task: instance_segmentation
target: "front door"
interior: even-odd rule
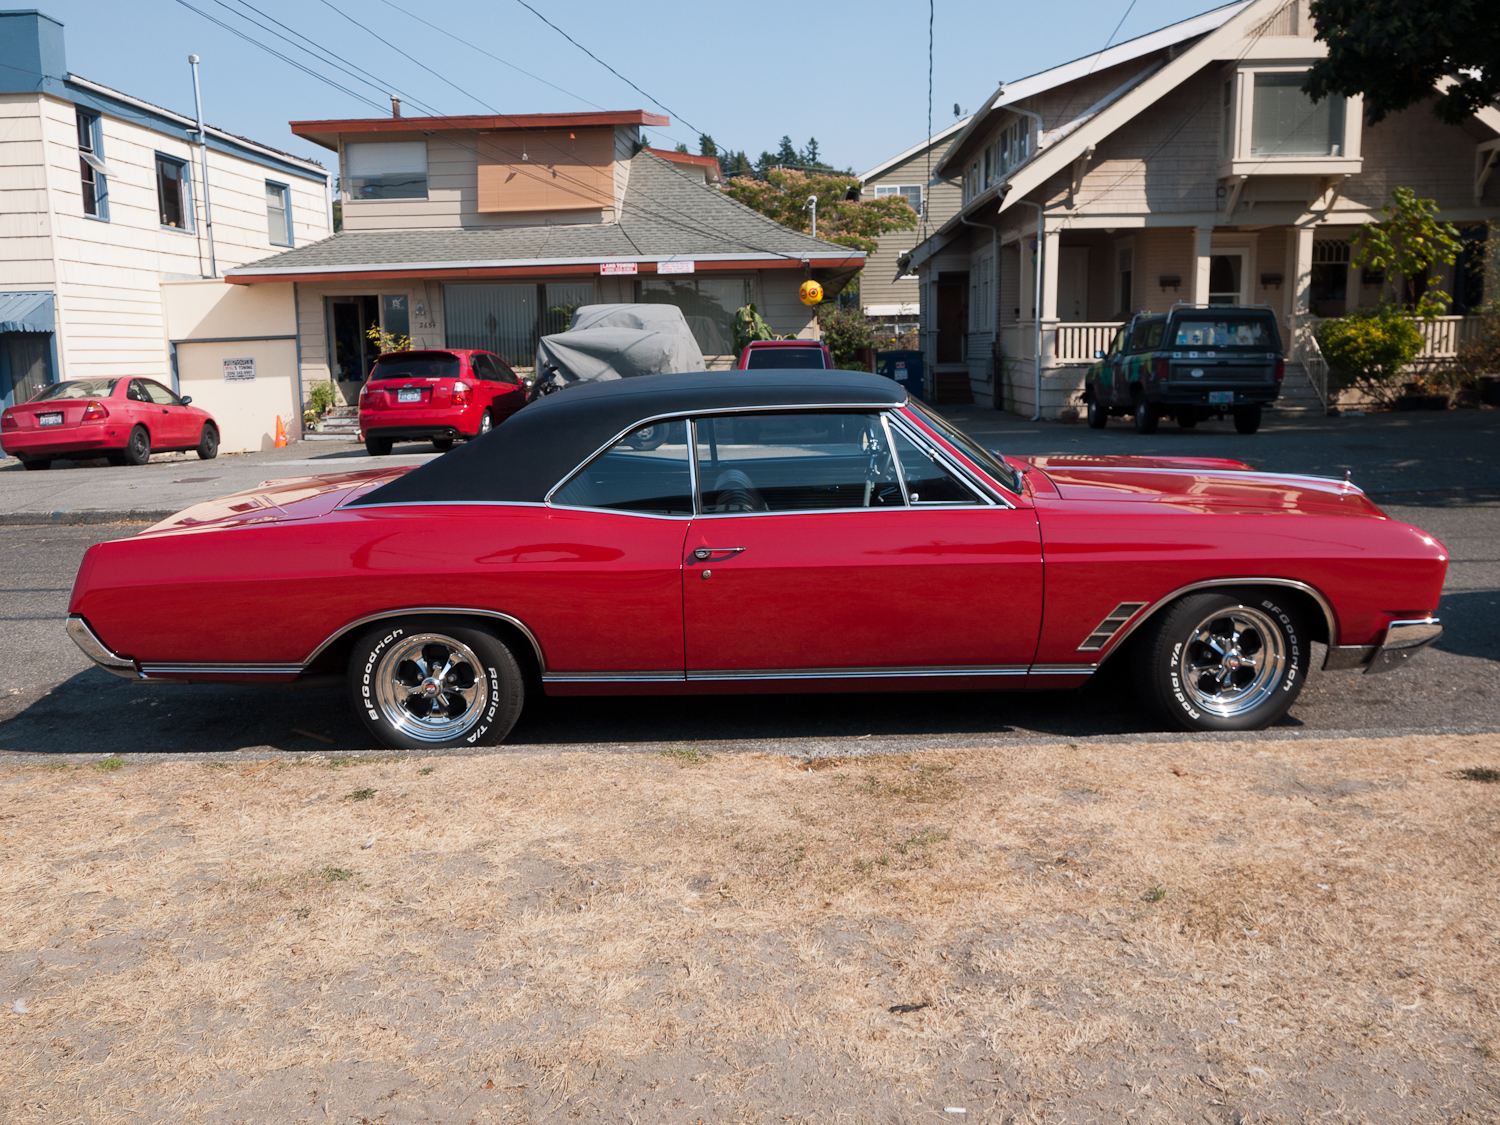
[[[967,300],[968,286],[965,280],[940,280],[937,286],[937,332],[936,363],[941,364],[955,364],[964,362],[964,342],[968,319]]]
[[[335,384],[345,402],[351,404],[357,402],[359,392],[378,353],[378,345],[369,338],[369,330],[380,325],[378,297],[373,296],[329,298],[329,327],[331,363]]]
[[[1061,247],[1059,258],[1057,314],[1061,322],[1083,322],[1088,320],[1088,279],[1089,249],[1085,247]]]
[[[1208,303],[1214,305],[1241,305],[1247,303],[1245,282],[1247,278],[1247,252],[1243,250],[1222,250],[1213,252],[1210,262]]]
[[[1034,655],[1039,630],[1042,568],[1038,527],[1033,510],[991,505],[901,434],[890,434],[877,413],[787,413],[698,420],[696,446],[700,507],[686,537],[682,585],[686,666],[688,679],[835,679],[888,672],[900,675],[1020,675]]]
[[[50,364],[51,336],[46,333],[8,333],[2,336],[4,348],[0,361],[4,366],[5,377],[0,380],[0,405],[7,406],[24,403],[50,384]]]

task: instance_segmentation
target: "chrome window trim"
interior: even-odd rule
[[[922,433],[928,444],[935,444],[922,427],[925,423],[923,415],[927,412],[937,415],[935,408],[918,400],[910,400],[899,409],[906,411],[908,415],[903,419],[910,425],[914,421],[921,424],[911,426]],[[998,481],[994,482],[1007,496],[1013,495],[1020,498],[1025,496],[1024,471],[1008,465],[1003,454],[996,450],[989,450],[1014,478],[1016,488],[1013,492],[1008,486]],[[976,462],[972,470],[966,467],[965,475],[972,478],[977,471],[988,481],[988,477]],[[951,459],[953,455],[939,445],[940,451]],[[984,491],[994,493],[994,489],[986,483]],[[943,419],[955,429],[959,428],[949,420]],[[941,431],[934,427],[940,437]],[[983,445],[976,439],[972,439],[978,444]]]
[[[781,406],[707,408],[684,410],[650,416],[638,420],[619,432],[583,459],[575,468],[564,475],[545,495],[544,502],[550,506],[565,509],[568,505],[553,504],[553,495],[599,456],[632,432],[660,421],[682,420],[689,423],[699,417],[745,414],[779,413],[785,411],[829,411],[862,412],[892,410],[896,405],[887,402],[874,404],[852,403],[830,404],[826,403],[800,404]],[[695,460],[696,442],[689,446],[689,461]]]
[[[973,471],[957,461],[944,449],[932,442],[928,436],[899,414],[895,420],[895,428],[911,441],[954,475],[962,482],[975,491],[979,498],[976,504],[967,505],[947,504],[943,505],[933,504],[930,508],[970,509],[992,507],[1015,508],[1008,498],[977,479]],[[919,502],[915,505],[907,505],[914,510],[929,510],[929,506]]]
[[[881,421],[882,427],[886,437],[888,453],[891,459],[903,499],[903,508],[912,508],[909,491],[904,476],[904,472],[895,453],[893,432],[890,420],[890,411],[882,412]]]
[[[1339,635],[1337,617],[1329,601],[1320,591],[1306,583],[1291,579],[1261,576],[1245,576],[1245,577],[1205,580],[1188,584],[1176,589],[1152,603],[1144,610],[1138,613],[1130,624],[1119,631],[1108,645],[1100,651],[1100,663],[1122,645],[1142,623],[1146,621],[1165,605],[1183,595],[1201,590],[1229,587],[1266,586],[1296,590],[1312,597],[1323,613],[1331,644]]]

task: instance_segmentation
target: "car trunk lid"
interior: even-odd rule
[[[350,499],[381,486],[410,471],[415,466],[394,466],[389,468],[264,481],[257,487],[194,505],[152,526],[140,534],[189,532],[211,527],[217,529],[229,527],[308,519],[327,514]]]

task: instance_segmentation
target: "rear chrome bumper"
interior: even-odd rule
[[[1438,618],[1429,617],[1419,619],[1392,621],[1384,638],[1379,645],[1330,647],[1323,666],[1324,670],[1362,668],[1368,674],[1388,672],[1403,666],[1412,655],[1436,641],[1443,635],[1443,629]]]
[[[112,651],[97,637],[83,617],[71,614],[66,625],[68,634],[85,654],[98,665],[113,674],[132,680],[140,678],[135,662]]]

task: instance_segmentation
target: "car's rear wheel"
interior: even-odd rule
[[[29,458],[22,461],[25,470],[35,471],[46,470],[50,468],[52,463],[51,459],[41,458]]]
[[[390,454],[393,444],[393,440],[389,438],[367,437],[365,443],[368,454],[372,456],[384,456]]]
[[[1094,389],[1087,404],[1086,418],[1088,427],[1094,429],[1104,429],[1108,420],[1108,410],[1098,399],[1098,390]]]
[[[1262,408],[1260,403],[1246,406],[1236,407],[1234,411],[1234,423],[1236,431],[1241,434],[1253,434],[1257,432],[1262,420]]]
[[[453,448],[454,442],[453,438],[432,438],[432,444],[435,449],[440,452],[445,452]]]
[[[215,426],[211,423],[206,423],[196,449],[197,455],[201,460],[211,460],[217,457],[219,447],[219,435]]]
[[[1179,599],[1146,627],[1134,663],[1138,689],[1147,702],[1171,722],[1193,731],[1239,731],[1263,729],[1282,716],[1297,698],[1306,675],[1307,639],[1297,612],[1279,597],[1248,593],[1197,593]]]
[[[501,741],[519,718],[526,691],[518,660],[504,642],[483,628],[446,619],[413,617],[385,622],[363,632],[352,651],[348,675],[352,701],[368,731],[387,747],[412,749],[491,745]]]
[[[493,416],[491,411],[487,409],[482,415],[476,437],[482,437],[493,429]]]
[[[138,466],[146,464],[150,459],[151,447],[149,434],[145,426],[137,424],[131,432],[121,456],[125,464]]]
[[[1137,432],[1143,434],[1151,434],[1156,432],[1160,416],[1157,404],[1148,402],[1143,398],[1137,401],[1134,410],[1134,425]]]

